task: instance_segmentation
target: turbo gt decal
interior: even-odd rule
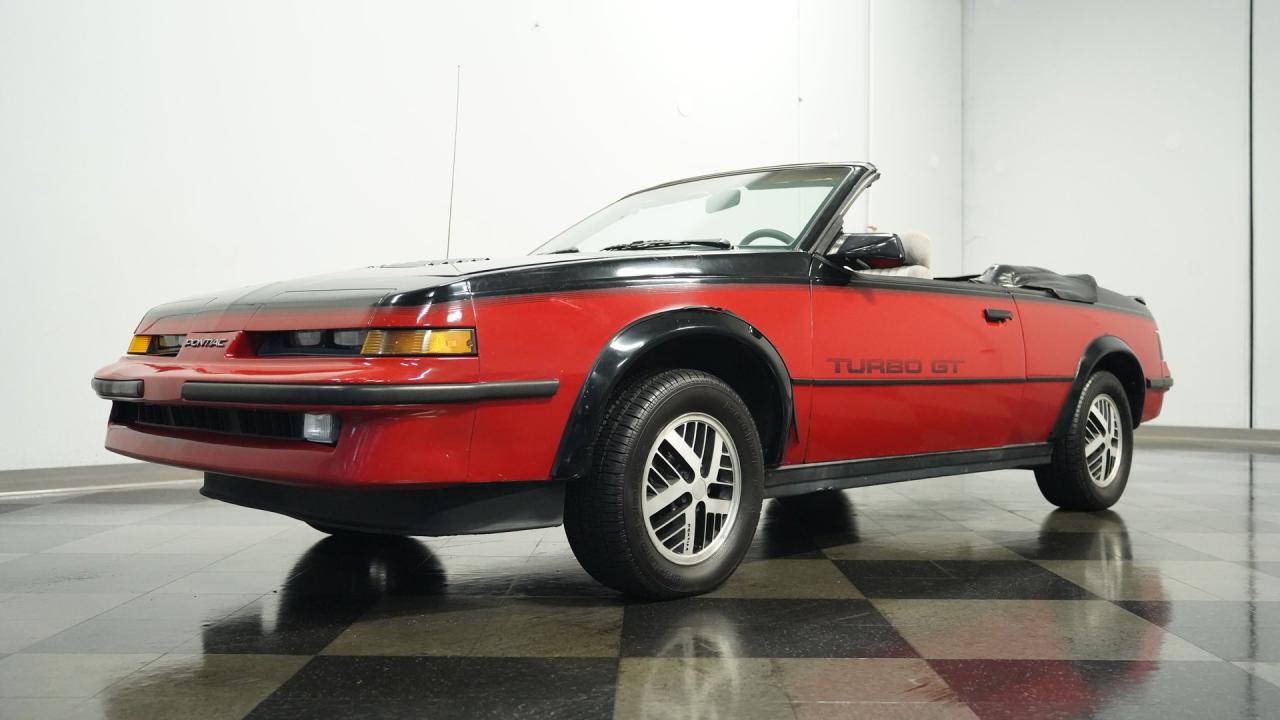
[[[965,361],[958,359],[937,359],[926,361],[914,358],[903,359],[893,358],[859,358],[827,358],[832,365],[832,373],[837,374],[879,374],[886,375],[909,374],[921,374],[927,366],[931,374],[939,375],[958,374],[960,364]]]

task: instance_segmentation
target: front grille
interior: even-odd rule
[[[155,405],[115,401],[111,418],[118,423],[147,425],[249,436],[298,440],[302,440],[303,413],[268,410],[225,408],[196,406]]]

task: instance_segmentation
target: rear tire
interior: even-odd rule
[[[1066,432],[1054,442],[1051,463],[1034,469],[1037,483],[1045,499],[1064,510],[1081,511],[1096,511],[1110,507],[1120,499],[1127,484],[1132,456],[1132,419],[1127,396],[1119,380],[1109,372],[1099,371],[1090,376],[1075,407]]]
[[[698,370],[670,370],[636,380],[612,399],[595,446],[592,477],[568,484],[564,526],[572,549],[582,566],[599,582],[628,595],[650,598],[672,598],[708,592],[718,586],[738,567],[754,536],[763,497],[763,456],[757,430],[749,410],[735,392],[720,379]]]

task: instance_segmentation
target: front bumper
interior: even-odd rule
[[[508,408],[502,414],[542,408],[558,393],[559,380],[500,379],[481,383],[475,358],[277,359],[207,357],[199,360],[127,357],[99,371],[91,384],[97,394],[117,404],[107,429],[106,448],[129,457],[208,472],[320,487],[459,483],[482,480],[534,480],[547,475],[523,469],[472,477],[469,462],[479,407]],[[146,421],[145,413],[119,411],[131,406],[170,409],[186,418],[227,419],[239,412],[241,421],[308,413],[337,414],[341,431],[333,444],[321,444],[288,437],[269,437],[241,431],[260,423],[221,422],[202,427],[163,425]],[[262,411],[257,418],[244,417],[252,411]]]
[[[219,474],[207,473],[201,493],[207,497],[248,507],[279,513],[318,525],[347,530],[388,534],[433,536],[500,532],[553,526],[562,523],[564,483],[552,481],[508,483],[483,483],[442,487],[352,488],[306,488]]]
[[[526,381],[388,385],[325,385],[212,382],[184,382],[181,388],[181,399],[188,402],[205,403],[229,403],[241,405],[344,406],[377,406],[452,403],[494,400],[552,397],[558,389],[560,381],[552,379]],[[100,398],[112,400],[140,400],[144,398],[144,380],[113,380],[94,377],[90,385]]]

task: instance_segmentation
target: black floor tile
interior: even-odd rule
[[[554,659],[390,657],[325,657],[315,658],[248,715],[253,719],[280,718],[534,718],[608,718],[612,717],[617,659]]]
[[[1051,600],[1097,599],[1094,595],[1083,588],[1031,562],[1021,561],[836,561],[837,565],[862,593],[870,598],[969,599],[1018,599]]]
[[[917,653],[870,603],[864,600],[776,600],[692,598],[678,601],[630,605],[625,609],[622,639],[622,655],[643,657],[845,657],[849,658],[916,657]]]
[[[578,568],[577,570],[535,572],[524,574],[509,584],[509,594],[519,596],[544,597],[590,597],[613,598],[619,597],[618,592],[600,584],[584,571]],[[496,582],[493,587],[497,589]]]
[[[863,581],[910,578],[923,579],[945,579],[953,576],[935,561],[880,561],[836,561],[837,565],[855,585]]]

